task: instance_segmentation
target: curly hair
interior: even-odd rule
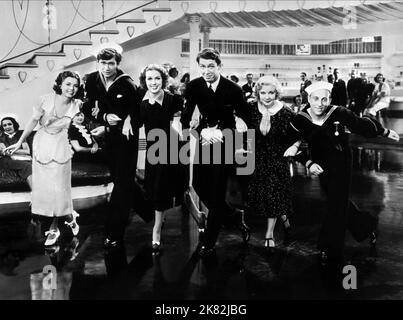
[[[78,82],[78,86],[79,90],[77,91],[76,96],[79,96],[80,94],[81,86],[81,82],[80,77],[77,73],[70,71],[64,71],[60,73],[59,74],[56,79],[53,88],[56,94],[61,95],[62,92],[61,87],[62,84],[65,79],[70,77],[76,79]]]
[[[141,87],[145,89],[146,90],[148,89],[146,83],[146,72],[149,71],[155,70],[155,71],[159,72],[162,78],[162,89],[164,89],[167,87],[168,79],[168,74],[165,68],[160,65],[156,64],[151,64],[149,65],[148,65],[142,70],[139,78]]]
[[[258,100],[260,100],[259,93],[264,85],[271,85],[275,87],[276,94],[276,98],[274,99],[278,100],[281,98],[282,90],[282,88],[280,84],[277,79],[271,76],[263,76],[257,80],[254,90],[256,96]]]
[[[19,123],[18,123],[15,118],[8,116],[3,118],[2,118],[0,122],[1,126],[0,124],[0,131],[1,133],[4,132],[3,125],[3,121],[8,120],[12,122],[15,133],[16,132],[18,131],[20,126],[19,127]]]

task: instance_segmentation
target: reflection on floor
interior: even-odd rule
[[[248,222],[254,231],[248,247],[243,246],[240,233],[231,227],[224,228],[219,239],[216,256],[201,261],[194,253],[198,242],[198,229],[192,218],[178,207],[169,211],[163,234],[163,252],[155,257],[151,252],[151,236],[152,222],[146,224],[134,213],[126,232],[126,247],[105,252],[102,245],[105,207],[97,207],[80,214],[81,231],[78,238],[64,237],[59,246],[45,252],[36,232],[29,222],[28,213],[15,214],[0,220],[0,299],[177,299],[183,300],[204,299],[265,299],[403,299],[403,239],[401,235],[403,229],[401,192],[403,188],[403,152],[396,150],[371,150],[355,149],[354,156],[353,199],[360,207],[379,215],[379,239],[376,252],[370,252],[368,242],[356,243],[348,235],[346,241],[346,263],[356,266],[358,278],[357,290],[341,290],[342,279],[334,276],[334,270],[321,267],[317,262],[316,240],[318,228],[325,203],[316,178],[307,176],[301,167],[295,167],[294,200],[295,213],[291,220],[293,227],[293,242],[289,245],[284,245],[282,225],[277,225],[275,233],[277,249],[270,255],[263,246],[265,224],[260,217],[249,215]],[[56,278],[43,273],[43,267],[51,264],[57,269]]]

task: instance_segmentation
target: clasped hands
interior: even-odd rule
[[[202,129],[201,134],[202,142],[202,146],[209,144],[212,144],[218,142],[223,142],[223,135],[222,131],[219,129],[217,124],[216,126]],[[246,123],[240,118],[239,117],[235,117],[235,124],[236,130],[240,133],[246,132],[248,128],[247,127]],[[191,123],[191,127],[195,125],[195,123]]]

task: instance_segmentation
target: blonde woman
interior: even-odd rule
[[[251,128],[255,130],[255,170],[248,187],[248,204],[257,214],[267,218],[267,228],[265,238],[265,247],[270,248],[275,248],[274,230],[277,219],[281,218],[284,224],[287,234],[290,229],[290,224],[287,217],[292,213],[291,194],[291,180],[288,163],[286,156],[294,156],[298,149],[299,142],[291,146],[296,137],[290,137],[290,132],[289,128],[291,120],[295,114],[280,101],[281,88],[278,82],[274,77],[268,76],[264,76],[259,79],[254,87],[257,100],[250,103],[252,115]]]

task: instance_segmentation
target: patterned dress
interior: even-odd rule
[[[277,218],[283,215],[290,215],[292,211],[291,194],[292,196],[290,172],[287,159],[283,155],[286,150],[295,140],[295,136],[290,133],[290,121],[294,117],[294,113],[287,107],[283,107],[275,114],[271,118],[271,126],[269,132],[264,136],[260,130],[260,123],[262,119],[262,114],[258,108],[257,103],[253,103],[251,106],[252,117],[251,128],[255,130],[255,170],[248,186],[248,205],[253,209],[256,214],[264,216],[268,218]]]
[[[73,153],[68,137],[68,130],[72,119],[79,110],[82,103],[80,100],[73,100],[63,116],[58,117],[55,111],[55,94],[50,94],[41,97],[40,103],[34,106],[34,118],[38,120],[40,126],[33,140],[32,209],[32,213],[50,217],[57,217],[72,214],[73,210],[71,187],[71,160]]]

